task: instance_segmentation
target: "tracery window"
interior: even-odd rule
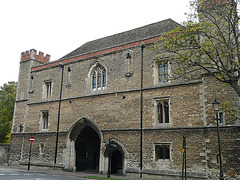
[[[97,66],[92,70],[91,77],[91,87],[92,91],[103,90],[106,88],[106,71],[104,67],[103,69],[103,67],[99,65]]]

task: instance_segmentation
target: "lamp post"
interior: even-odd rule
[[[220,180],[224,180],[224,178],[222,169],[222,165],[221,150],[220,142],[219,127],[219,119],[218,115],[219,109],[219,104],[221,104],[217,101],[216,97],[215,100],[212,104],[216,113],[217,126],[218,142],[219,155],[220,165]]]

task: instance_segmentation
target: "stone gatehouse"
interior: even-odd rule
[[[196,179],[210,179],[212,174],[219,171],[216,123],[214,119],[215,114],[212,103],[216,97],[220,103],[226,101],[236,95],[230,86],[222,84],[210,77],[189,81],[169,80],[174,67],[166,62],[155,62],[151,51],[147,46],[156,41],[162,33],[167,32],[177,27],[179,24],[170,19],[159,22],[114,35],[88,42],[56,61],[50,61],[50,56],[32,49],[21,54],[19,77],[11,141],[9,163],[14,164],[27,164],[29,152],[29,136],[34,136],[35,140],[32,146],[32,154],[31,161],[32,165],[51,166],[56,166],[73,171],[80,171],[91,170],[106,174],[108,169],[108,158],[110,158],[111,173],[119,173],[129,175],[136,175],[141,173],[143,177],[152,176],[162,176],[166,179],[180,178],[182,170],[182,138],[186,135],[187,149],[187,173],[189,178]],[[220,131],[224,173],[239,172],[239,133],[240,127],[235,118],[224,112],[219,112],[221,118]],[[143,61],[142,112],[141,109],[141,57]],[[146,44],[145,48],[142,43]]]

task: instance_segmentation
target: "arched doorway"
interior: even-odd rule
[[[99,166],[100,146],[100,140],[99,136],[94,129],[89,126],[87,126],[83,128],[78,135],[75,141],[76,161],[76,169],[77,171],[94,170],[99,170]]]
[[[122,174],[123,166],[123,157],[121,152],[117,149],[116,149],[112,152],[111,157],[111,173]]]
[[[114,140],[109,140],[106,144],[104,154],[104,156],[106,160],[105,162],[107,162],[105,168],[107,174],[108,170],[108,167],[110,167],[110,173],[113,174],[124,174],[124,168],[125,158],[124,154],[127,152],[123,150],[123,147],[118,141]],[[109,160],[109,156],[110,158],[110,163]]]

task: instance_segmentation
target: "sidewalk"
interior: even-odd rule
[[[45,168],[41,167],[41,168],[35,166],[31,166],[29,172],[27,168],[27,166],[4,166],[0,165],[0,170],[3,170],[17,172],[23,172],[40,173],[44,173],[56,175],[62,175],[66,176],[83,178],[87,180],[104,180],[108,179],[121,180],[127,180],[125,179],[132,180],[136,180],[140,178],[128,177],[121,175],[111,175],[111,178],[107,178],[107,175],[101,175],[97,173],[93,172],[74,172],[64,171],[60,169],[57,169],[55,170],[51,168]],[[95,177],[97,178],[94,178]]]

